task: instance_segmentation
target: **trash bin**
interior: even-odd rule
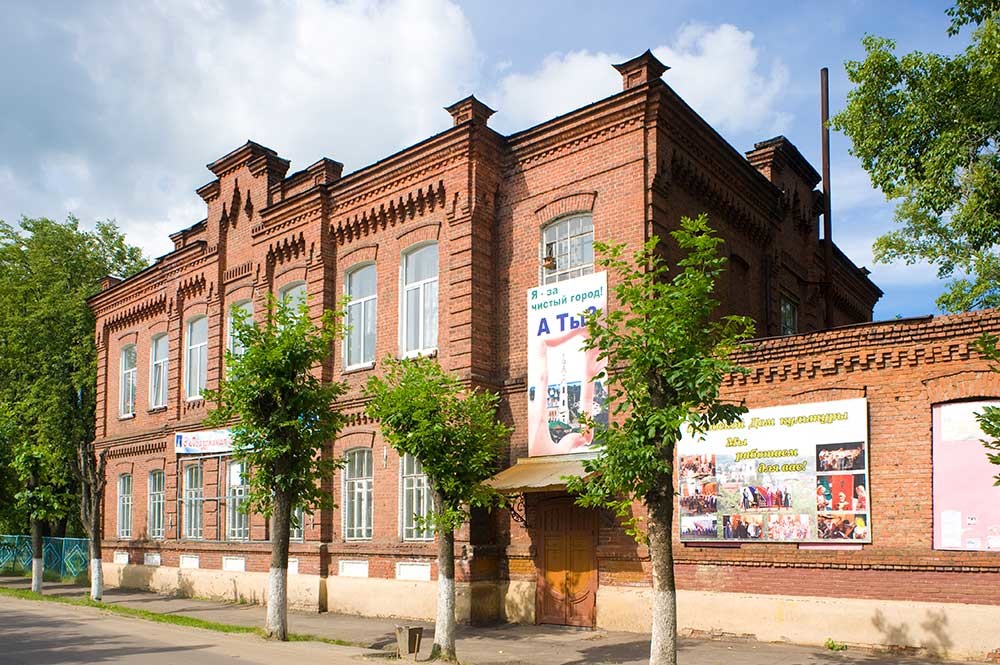
[[[417,626],[404,626],[397,625],[395,628],[397,643],[397,657],[411,656],[413,660],[416,660],[421,644],[423,627]]]

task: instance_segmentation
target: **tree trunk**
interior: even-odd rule
[[[454,530],[438,531],[437,537],[438,549],[437,611],[434,634],[435,635],[430,657],[432,660],[437,659],[456,661],[455,634],[455,574],[454,551]],[[442,513],[443,498],[435,491],[434,498],[436,512]]]
[[[661,481],[657,492],[645,500],[649,513],[649,547],[653,578],[653,610],[650,652],[650,665],[677,665],[677,623],[676,594],[672,548],[673,494],[672,477],[668,476]]]
[[[271,543],[272,549],[268,583],[265,632],[269,639],[287,640],[287,577],[288,555],[290,536],[291,498],[286,491],[276,490],[274,494],[274,508],[272,516],[272,524]]]
[[[43,590],[43,581],[44,561],[43,540],[42,523],[37,519],[32,517],[30,521],[31,542],[32,550],[32,575],[31,588],[32,592],[41,594]]]
[[[97,536],[90,539],[90,566],[91,588],[90,598],[94,601],[101,601],[103,593],[102,544],[98,526],[97,525],[96,530]]]

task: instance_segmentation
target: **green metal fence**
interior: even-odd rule
[[[45,537],[43,541],[43,552],[44,570],[56,572],[62,577],[74,577],[87,571],[88,563],[89,541],[84,538],[53,538]],[[0,535],[0,571],[30,572],[32,563],[31,536]]]

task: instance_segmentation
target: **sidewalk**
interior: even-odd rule
[[[581,665],[585,663],[613,663],[635,665],[648,662],[649,637],[641,634],[544,626],[501,625],[490,627],[459,626],[457,649],[459,660],[467,665]],[[942,661],[872,653],[853,649],[839,652],[818,648],[750,641],[730,641],[699,639],[681,639],[679,661],[684,665],[825,665],[840,663],[859,663],[867,665],[915,665]],[[378,651],[393,650],[395,645],[394,625],[401,623],[425,626],[421,660],[428,656],[433,637],[431,624],[416,621],[370,618],[326,613],[320,614],[293,612],[289,616],[289,631],[340,640]],[[217,622],[240,625],[264,626],[264,607],[163,596],[147,592],[114,588],[105,590],[104,602],[143,609],[154,612],[189,616]],[[45,594],[86,598],[90,588],[78,585],[46,583]],[[30,579],[18,577],[0,577],[0,587],[30,589]],[[364,658],[381,659],[379,653],[369,652]]]

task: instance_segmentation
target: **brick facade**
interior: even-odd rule
[[[197,316],[208,317],[208,387],[215,387],[222,373],[229,307],[249,299],[259,317],[267,293],[304,281],[312,314],[336,307],[351,267],[375,264],[378,283],[375,366],[346,371],[340,345],[322,370],[324,378],[347,381],[350,424],[332,446],[332,454],[370,446],[374,465],[374,522],[371,540],[346,541],[338,508],[306,517],[304,539],[291,545],[301,574],[335,578],[340,561],[367,561],[369,578],[393,579],[397,562],[431,562],[436,552],[431,542],[403,542],[400,527],[400,461],[364,415],[360,388],[386,355],[400,355],[400,261],[405,251],[422,243],[438,243],[438,356],[443,366],[469,382],[502,393],[501,414],[514,428],[505,464],[527,455],[527,352],[525,292],[541,281],[541,228],[567,214],[590,213],[596,239],[637,247],[653,234],[667,238],[667,257],[677,255],[667,236],[681,218],[706,212],[722,236],[729,267],[719,291],[723,312],[751,315],[764,340],[742,359],[752,373],[727,387],[727,395],[754,407],[865,396],[870,402],[873,544],[852,552],[804,550],[792,545],[756,544],[733,548],[676,546],[679,586],[684,589],[809,596],[840,595],[845,584],[853,596],[998,604],[988,590],[998,568],[995,554],[931,551],[930,502],[908,503],[903,490],[911,483],[930,488],[930,403],[999,393],[996,379],[968,348],[973,336],[1000,323],[991,313],[826,329],[867,323],[881,291],[848,258],[834,250],[833,283],[824,284],[823,241],[817,236],[822,200],[816,171],[784,136],[759,143],[745,157],[734,150],[659,78],[662,68],[649,53],[621,65],[623,92],[507,137],[487,127],[492,111],[472,96],[449,107],[454,127],[346,176],[340,164],[327,158],[288,176],[289,162],[252,141],[207,166],[216,178],[197,191],[207,205],[206,219],[171,236],[176,249],[124,283],[113,280],[93,299],[99,347],[97,445],[110,449],[105,523],[105,552],[129,550],[131,563],[142,563],[145,551],[160,551],[162,566],[178,566],[181,553],[199,554],[201,569],[219,569],[223,554],[245,556],[246,572],[266,572],[268,562],[267,523],[252,515],[250,541],[226,542],[223,505],[213,500],[225,459],[205,460],[204,540],[179,539],[178,491],[186,461],[173,453],[173,432],[202,429],[207,405],[187,398],[182,383],[187,322]],[[461,583],[532,583],[536,576],[531,533],[504,514],[476,516],[458,536],[458,575]],[[599,584],[603,587],[649,586],[647,556],[605,515],[599,521]],[[169,342],[168,402],[164,408],[147,409],[152,337],[165,333]],[[162,541],[147,538],[147,477],[152,468],[166,471],[166,533]],[[120,352],[129,343],[138,349],[136,415],[122,419],[118,412]],[[117,540],[115,481],[122,472],[133,474],[133,536]],[[796,303],[800,335],[779,339],[781,299]],[[340,502],[342,478],[339,472],[329,488]],[[528,523],[539,495],[527,496]]]

